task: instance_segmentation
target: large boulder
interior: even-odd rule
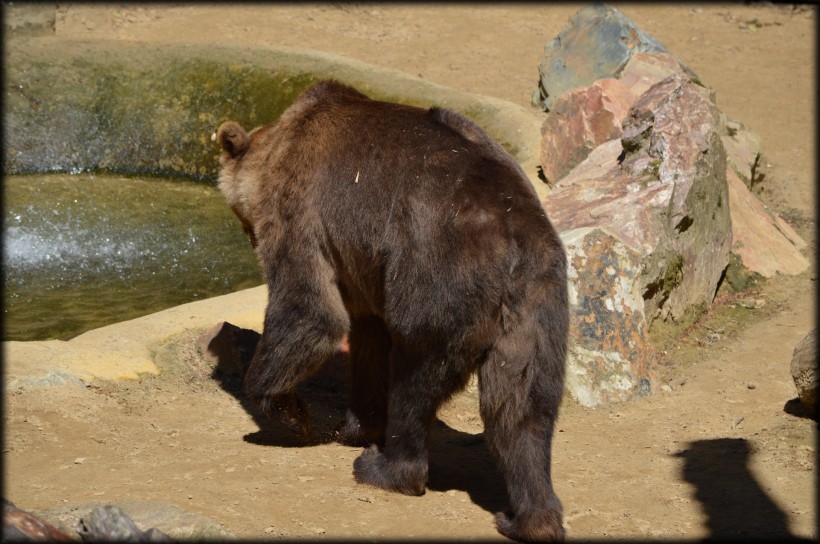
[[[617,78],[607,77],[597,80],[588,86],[569,89],[554,101],[552,109],[545,116],[541,129],[540,163],[545,180],[551,185],[584,160],[595,147],[610,140],[621,137],[622,124],[635,100],[653,85],[674,74],[684,72],[679,61],[669,54],[660,52],[637,52],[631,56]],[[737,144],[739,150],[748,149],[741,144]]]
[[[799,251],[806,244],[784,221],[764,208],[752,193],[766,176],[758,138],[741,124],[726,119],[716,106],[714,96],[689,68],[612,7],[598,5],[582,8],[552,43],[547,45],[533,102],[548,110],[543,121],[540,162],[551,191],[542,202],[561,235],[568,253],[573,324],[567,383],[570,395],[589,406],[648,393],[652,388],[649,361],[653,358],[647,328],[656,319],[692,322],[709,306],[723,277],[732,278],[735,268],[768,277],[775,273],[799,273],[809,264]]]
[[[559,231],[585,227],[605,227],[639,255],[641,266],[636,278],[643,294],[646,318],[649,322],[658,317],[680,319],[687,311],[710,304],[721,275],[728,263],[731,238],[725,155],[718,132],[719,116],[711,92],[693,82],[684,74],[678,73],[653,86],[637,100],[624,123],[624,134],[621,141],[613,140],[594,150],[586,160],[558,182],[544,201],[544,206]]]
[[[539,65],[539,83],[533,93],[532,104],[550,111],[556,99],[569,89],[591,85],[594,81],[608,77],[618,77],[621,71],[635,53],[652,51],[667,52],[666,48],[651,36],[643,32],[628,18],[616,9],[603,4],[593,4],[582,8],[574,15],[569,24],[553,41],[545,46],[544,56]],[[681,63],[682,69],[693,75],[686,66]]]
[[[731,235],[725,154],[719,134],[720,116],[711,93],[680,71],[649,88],[633,105],[623,124],[623,138],[610,140],[591,151],[588,157],[557,182],[542,203],[555,226],[561,232],[570,261],[571,301],[575,322],[568,362],[568,391],[575,398],[587,406],[624,399],[651,391],[652,385],[648,369],[652,354],[647,328],[655,318],[689,319],[703,311],[711,302],[730,257]]]
[[[658,234],[660,242],[647,257],[643,264],[644,295],[647,318],[651,320],[657,317],[680,319],[693,308],[697,315],[711,303],[720,279],[728,263],[731,244],[731,222],[729,213],[725,153],[719,133],[720,116],[711,91],[695,83],[685,74],[677,73],[651,87],[637,100],[624,123],[623,146],[626,154],[623,163],[634,175],[649,175],[656,178],[663,187],[672,189],[665,201],[653,203],[663,230]]]

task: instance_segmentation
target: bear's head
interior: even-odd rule
[[[255,234],[250,207],[250,197],[249,193],[253,182],[250,178],[251,174],[243,171],[242,159],[247,153],[251,146],[253,132],[249,134],[237,123],[230,120],[221,124],[211,139],[218,142],[222,149],[219,159],[221,167],[218,182],[218,187],[232,210],[241,222],[245,233],[249,236],[252,246],[256,249],[257,241]]]

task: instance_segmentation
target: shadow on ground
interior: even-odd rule
[[[771,499],[757,481],[749,468],[749,462],[753,453],[750,443],[739,437],[692,441],[686,450],[677,454],[684,462],[681,477],[695,488],[695,495],[707,517],[706,525],[709,533],[707,540],[754,539],[809,542],[793,535],[789,530],[787,515]]]
[[[817,413],[813,413],[802,403],[798,397],[795,397],[785,403],[783,408],[784,412],[790,415],[806,419],[812,419],[817,420]]]
[[[266,447],[311,447],[336,441],[336,429],[343,420],[348,403],[349,387],[349,358],[342,350],[326,362],[316,375],[299,386],[298,393],[307,405],[313,419],[312,435],[304,440],[294,437],[289,431],[267,418],[244,394],[243,379],[254,353],[260,335],[256,331],[230,326],[221,329],[208,343],[207,349],[217,360],[212,376],[223,390],[235,397],[260,429],[243,437],[247,442]],[[504,483],[482,434],[471,434],[454,429],[437,418],[430,433],[429,446],[429,475],[428,488],[435,491],[459,490],[466,492],[474,503],[489,512],[496,512],[505,509],[508,503]]]

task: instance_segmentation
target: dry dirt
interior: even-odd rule
[[[482,439],[474,392],[470,389],[443,408],[432,434],[430,485],[424,497],[406,497],[354,484],[350,465],[361,450],[332,443],[326,432],[340,414],[345,399],[339,388],[320,382],[307,391],[320,430],[316,442],[300,446],[244,408],[231,389],[214,382],[191,346],[194,330],[162,353],[163,376],[128,382],[96,382],[87,389],[72,386],[20,389],[7,393],[5,409],[5,496],[23,509],[42,509],[94,501],[150,500],[168,502],[212,518],[240,537],[497,539],[490,513],[506,507],[503,486]],[[554,484],[563,502],[569,539],[752,536],[817,538],[815,489],[816,423],[801,413],[789,369],[793,347],[814,325],[815,267],[797,277],[777,277],[746,297],[766,302],[748,310],[726,297],[679,341],[659,347],[655,395],[621,404],[587,410],[566,398],[554,443]],[[56,38],[108,38],[159,43],[210,42],[262,47],[283,46],[317,49],[400,70],[455,88],[528,105],[542,50],[581,5],[297,5],[59,5]],[[787,218],[811,244],[807,254],[814,261],[815,93],[814,83],[816,11],[769,5],[615,5],[691,67],[716,93],[720,109],[758,134],[770,167],[764,201]]]

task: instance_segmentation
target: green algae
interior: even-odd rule
[[[5,114],[4,170],[16,174],[54,172],[95,172],[172,177],[214,182],[218,168],[218,146],[209,139],[221,122],[230,119],[250,128],[275,121],[303,90],[320,79],[333,78],[355,86],[373,98],[422,107],[438,106],[451,107],[476,121],[520,161],[525,145],[520,142],[520,127],[504,119],[497,106],[454,91],[402,79],[399,75],[370,76],[364,67],[349,68],[336,61],[321,61],[303,54],[221,48],[153,48],[124,44],[65,44],[58,50],[36,42],[12,42],[6,65],[8,90]]]

